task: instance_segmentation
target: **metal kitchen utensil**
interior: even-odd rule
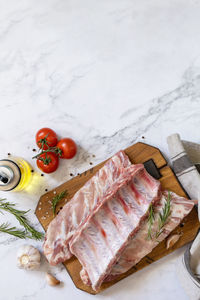
[[[191,250],[191,243],[187,248],[184,254],[183,259],[183,263],[189,274],[191,278],[191,279],[195,285],[199,288],[200,288],[200,280],[193,272],[190,265],[191,257],[190,248]]]

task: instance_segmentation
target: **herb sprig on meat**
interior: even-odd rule
[[[67,196],[67,190],[65,190],[63,191],[57,195],[53,197],[52,202],[53,215],[55,216],[56,207],[59,202],[66,196]]]
[[[163,212],[159,214],[158,227],[158,231],[156,233],[156,238],[158,238],[163,231],[162,229],[171,213],[170,208],[171,210],[171,194],[169,190],[168,192],[168,196],[165,203],[164,207],[162,211]]]

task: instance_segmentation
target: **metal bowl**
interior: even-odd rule
[[[195,275],[191,269],[190,264],[191,255],[190,252],[191,245],[189,245],[186,250],[183,257],[183,262],[191,278],[191,279],[195,285],[199,288],[200,288],[200,278],[199,278],[196,276]]]

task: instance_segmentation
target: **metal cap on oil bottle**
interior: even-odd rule
[[[21,176],[21,171],[18,165],[14,161],[6,159],[2,160],[0,160],[0,191],[10,191],[16,188],[20,182]]]
[[[13,190],[16,191],[20,191],[29,189],[30,184],[32,180],[32,171],[33,171],[30,165],[27,161],[22,158],[18,157],[12,157],[12,159],[8,159],[0,160],[0,191],[9,191]]]

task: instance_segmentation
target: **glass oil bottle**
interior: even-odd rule
[[[16,157],[12,157],[12,159],[4,159],[0,160],[0,191],[21,191],[27,188],[31,181],[32,177],[32,169],[28,162],[25,160],[21,158]]]

